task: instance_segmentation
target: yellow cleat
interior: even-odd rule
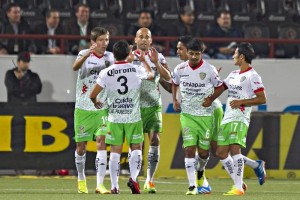
[[[104,185],[102,184],[101,184],[96,188],[95,193],[100,194],[110,194],[110,191],[106,189]]]
[[[144,192],[147,193],[152,193],[152,194],[157,192],[157,189],[156,191],[155,186],[153,182],[147,182],[149,183],[145,183],[144,186]]]
[[[228,192],[223,194],[223,195],[228,196],[240,196],[244,195],[244,190],[240,190],[234,186],[228,191]]]
[[[81,180],[79,181],[78,182],[78,193],[82,193],[87,194],[88,192],[87,185],[86,184],[86,180]]]
[[[193,186],[190,186],[187,192],[186,191],[186,195],[197,195],[198,194],[198,190],[197,187]]]

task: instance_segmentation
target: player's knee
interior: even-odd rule
[[[227,158],[228,154],[228,153],[222,150],[218,149],[217,148],[216,155],[217,157],[222,160],[226,158]]]
[[[160,139],[158,134],[154,134],[152,138],[151,139],[151,146],[159,146],[160,142]]]

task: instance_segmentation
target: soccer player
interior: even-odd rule
[[[213,132],[211,142],[211,151],[214,157],[216,157],[217,143],[217,136],[221,123],[223,116],[223,110],[221,102],[217,99],[215,99],[212,104],[213,109]],[[205,169],[204,171],[205,166],[201,166],[200,163],[200,158],[197,154],[196,157],[196,161],[198,162],[197,167],[197,176],[198,192],[201,194],[207,194],[211,192],[211,188],[207,181],[206,177],[205,176]],[[253,160],[243,155],[244,163],[254,169],[254,171],[258,178],[259,184],[262,185],[265,181],[265,170],[264,168],[265,162],[261,160]],[[180,59],[184,61],[188,59],[186,43],[187,44],[192,38],[191,36],[181,36],[178,41],[177,46],[177,53]],[[247,185],[243,182],[243,189],[245,190],[247,189]],[[216,71],[220,72],[221,68],[220,68]]]
[[[202,160],[199,156],[197,152],[195,157],[197,164],[196,171],[197,169],[197,187],[199,194],[210,194],[212,190],[211,187],[208,182],[205,175],[205,166],[207,162],[205,161],[206,159]],[[212,149],[213,155],[215,155],[214,151],[215,152],[217,148],[216,139],[217,135],[223,115],[223,111],[221,102],[217,99],[212,103],[213,119],[213,128],[211,144],[210,144]],[[188,60],[187,48],[187,44],[192,38],[191,36],[185,35],[187,36],[182,36],[178,39],[177,48],[177,53],[180,59],[184,61],[184,62]],[[221,69],[218,69],[218,73],[219,71]]]
[[[176,66],[174,70],[172,90],[173,94],[173,106],[175,111],[181,110],[181,114],[180,119],[182,131],[183,143],[185,150],[185,166],[189,182],[189,188],[186,194],[189,195],[193,195],[198,194],[195,171],[195,157],[196,149],[198,149],[199,156],[201,160],[200,165],[205,167],[209,158],[209,151],[212,134],[213,121],[212,112],[212,107],[204,107],[201,105],[205,98],[211,95],[218,90],[222,83],[214,66],[211,65],[202,59],[203,43],[196,39],[191,39],[187,44],[187,50],[188,60]],[[182,97],[181,105],[177,99],[178,87]]]
[[[150,60],[152,39],[151,33],[149,29],[145,28],[141,28],[136,32],[135,42],[137,46],[137,50],[133,51],[131,55],[132,55],[133,64],[141,65],[138,59],[141,52],[144,52],[146,61],[149,65],[155,72],[155,78],[152,80],[142,80],[140,105],[141,107],[141,113],[143,124],[143,131],[149,136],[150,145],[148,153],[148,157],[147,176],[144,186],[144,192],[151,193],[156,193],[156,189],[153,182],[153,178],[157,168],[160,156],[160,152],[159,148],[160,142],[160,134],[162,130],[162,108],[161,95],[159,89],[159,83],[164,84],[171,79],[170,73],[167,69],[167,64],[165,59],[163,55],[159,53],[158,56],[158,61],[154,62]]]
[[[101,109],[103,105],[101,101],[96,97],[104,88],[107,92],[107,101],[109,109],[108,120],[108,132],[106,136],[106,143],[111,145],[111,150],[109,164],[109,169],[111,180],[111,194],[119,194],[119,189],[118,178],[120,170],[120,158],[122,151],[122,147],[125,137],[127,142],[131,149],[131,157],[129,161],[130,174],[130,178],[127,184],[133,194],[140,194],[140,189],[137,181],[137,177],[140,171],[142,163],[142,145],[144,138],[142,126],[140,106],[140,91],[142,79],[154,79],[154,73],[146,62],[144,53],[141,51],[139,58],[140,62],[143,63],[143,67],[131,64],[125,60],[130,52],[129,44],[125,41],[118,41],[113,47],[113,53],[116,60],[115,64],[101,72],[93,89],[90,95],[90,98],[94,104],[95,107]],[[158,53],[152,48],[150,58],[153,62],[157,62],[158,58]]]
[[[206,98],[203,104],[205,106],[210,106],[212,101],[222,93],[226,89],[228,89],[228,96],[225,113],[218,136],[218,141],[217,155],[220,159],[225,169],[234,181],[233,188],[223,195],[237,195],[239,196],[244,194],[243,182],[244,160],[243,156],[241,153],[241,148],[246,148],[246,139],[248,128],[250,121],[250,116],[253,105],[258,105],[266,103],[266,97],[264,87],[261,78],[255,70],[251,67],[252,60],[255,56],[254,49],[250,43],[241,43],[236,49],[233,58],[235,65],[239,66],[239,70],[232,71],[224,81],[224,83],[217,92],[211,96]],[[264,162],[259,162],[259,164],[256,171],[261,179],[264,181],[266,176],[264,168]]]
[[[107,156],[105,140],[107,115],[107,105],[105,105],[99,110],[95,108],[89,98],[89,94],[101,70],[102,70],[113,64],[114,60],[113,53],[106,51],[109,41],[109,32],[104,28],[96,27],[92,29],[90,38],[91,40],[91,48],[80,51],[73,65],[73,70],[78,71],[78,75],[76,89],[76,101],[74,115],[74,123],[76,147],[75,156],[75,162],[78,174],[78,193],[88,193],[85,174],[86,149],[87,141],[92,141],[96,135],[97,151],[95,162],[97,177],[96,193],[105,194],[110,192],[105,188],[103,184],[106,171],[107,161]],[[105,92],[101,92],[100,97],[105,99]]]

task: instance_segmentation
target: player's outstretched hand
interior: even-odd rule
[[[134,54],[132,53],[133,45],[129,45],[130,49],[130,52],[126,59],[127,61],[127,62],[131,63],[134,59]]]
[[[103,103],[101,103],[101,102],[97,100],[94,104],[95,108],[100,109],[103,107]]]
[[[179,112],[181,110],[180,103],[178,101],[174,101],[173,104],[173,109],[177,112]]]
[[[151,54],[149,56],[151,62],[153,63],[157,63],[158,61],[158,51],[153,47],[151,47],[150,52],[151,50]]]
[[[141,62],[145,62],[145,54],[142,50],[140,53],[139,60]]]
[[[205,99],[204,97],[204,100],[202,104],[203,107],[207,107],[211,106],[212,102],[210,97],[206,97]]]

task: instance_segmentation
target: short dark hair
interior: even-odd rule
[[[216,19],[220,17],[222,13],[223,14],[229,14],[231,17],[231,15],[230,11],[227,10],[223,8],[222,8],[218,10],[215,16],[216,18]]]
[[[102,35],[109,34],[108,30],[106,28],[100,27],[96,27],[91,30],[90,38],[92,41],[96,41],[98,37]]]
[[[129,54],[130,52],[130,48],[128,42],[124,40],[121,40],[117,42],[113,45],[113,52],[114,56],[117,61],[125,60]]]
[[[188,42],[192,40],[194,38],[190,35],[183,35],[185,36],[181,36],[178,38],[178,42],[180,42],[186,47]]]
[[[244,43],[240,43],[237,47],[239,55],[242,55],[243,54],[245,58],[245,61],[250,64],[252,63],[252,59],[255,58],[255,52],[251,44],[246,42],[242,42]]]
[[[15,3],[11,3],[7,5],[5,10],[6,12],[6,13],[11,11],[11,8],[14,7],[20,7],[21,8],[19,4]]]
[[[143,12],[144,13],[150,14],[150,15],[153,20],[154,16],[154,13],[151,11],[147,9],[143,9],[139,11],[139,16],[138,14],[139,18]]]
[[[45,16],[47,18],[49,18],[51,15],[51,13],[59,12],[58,13],[60,12],[56,9],[49,9],[51,10],[47,10]]]
[[[196,51],[200,51],[203,52],[203,46],[204,46],[202,42],[199,40],[195,38],[192,38],[187,44],[186,46],[188,50]]]
[[[90,7],[86,4],[82,3],[80,3],[76,5],[75,8],[75,12],[77,13],[80,7],[84,7],[90,9]]]

